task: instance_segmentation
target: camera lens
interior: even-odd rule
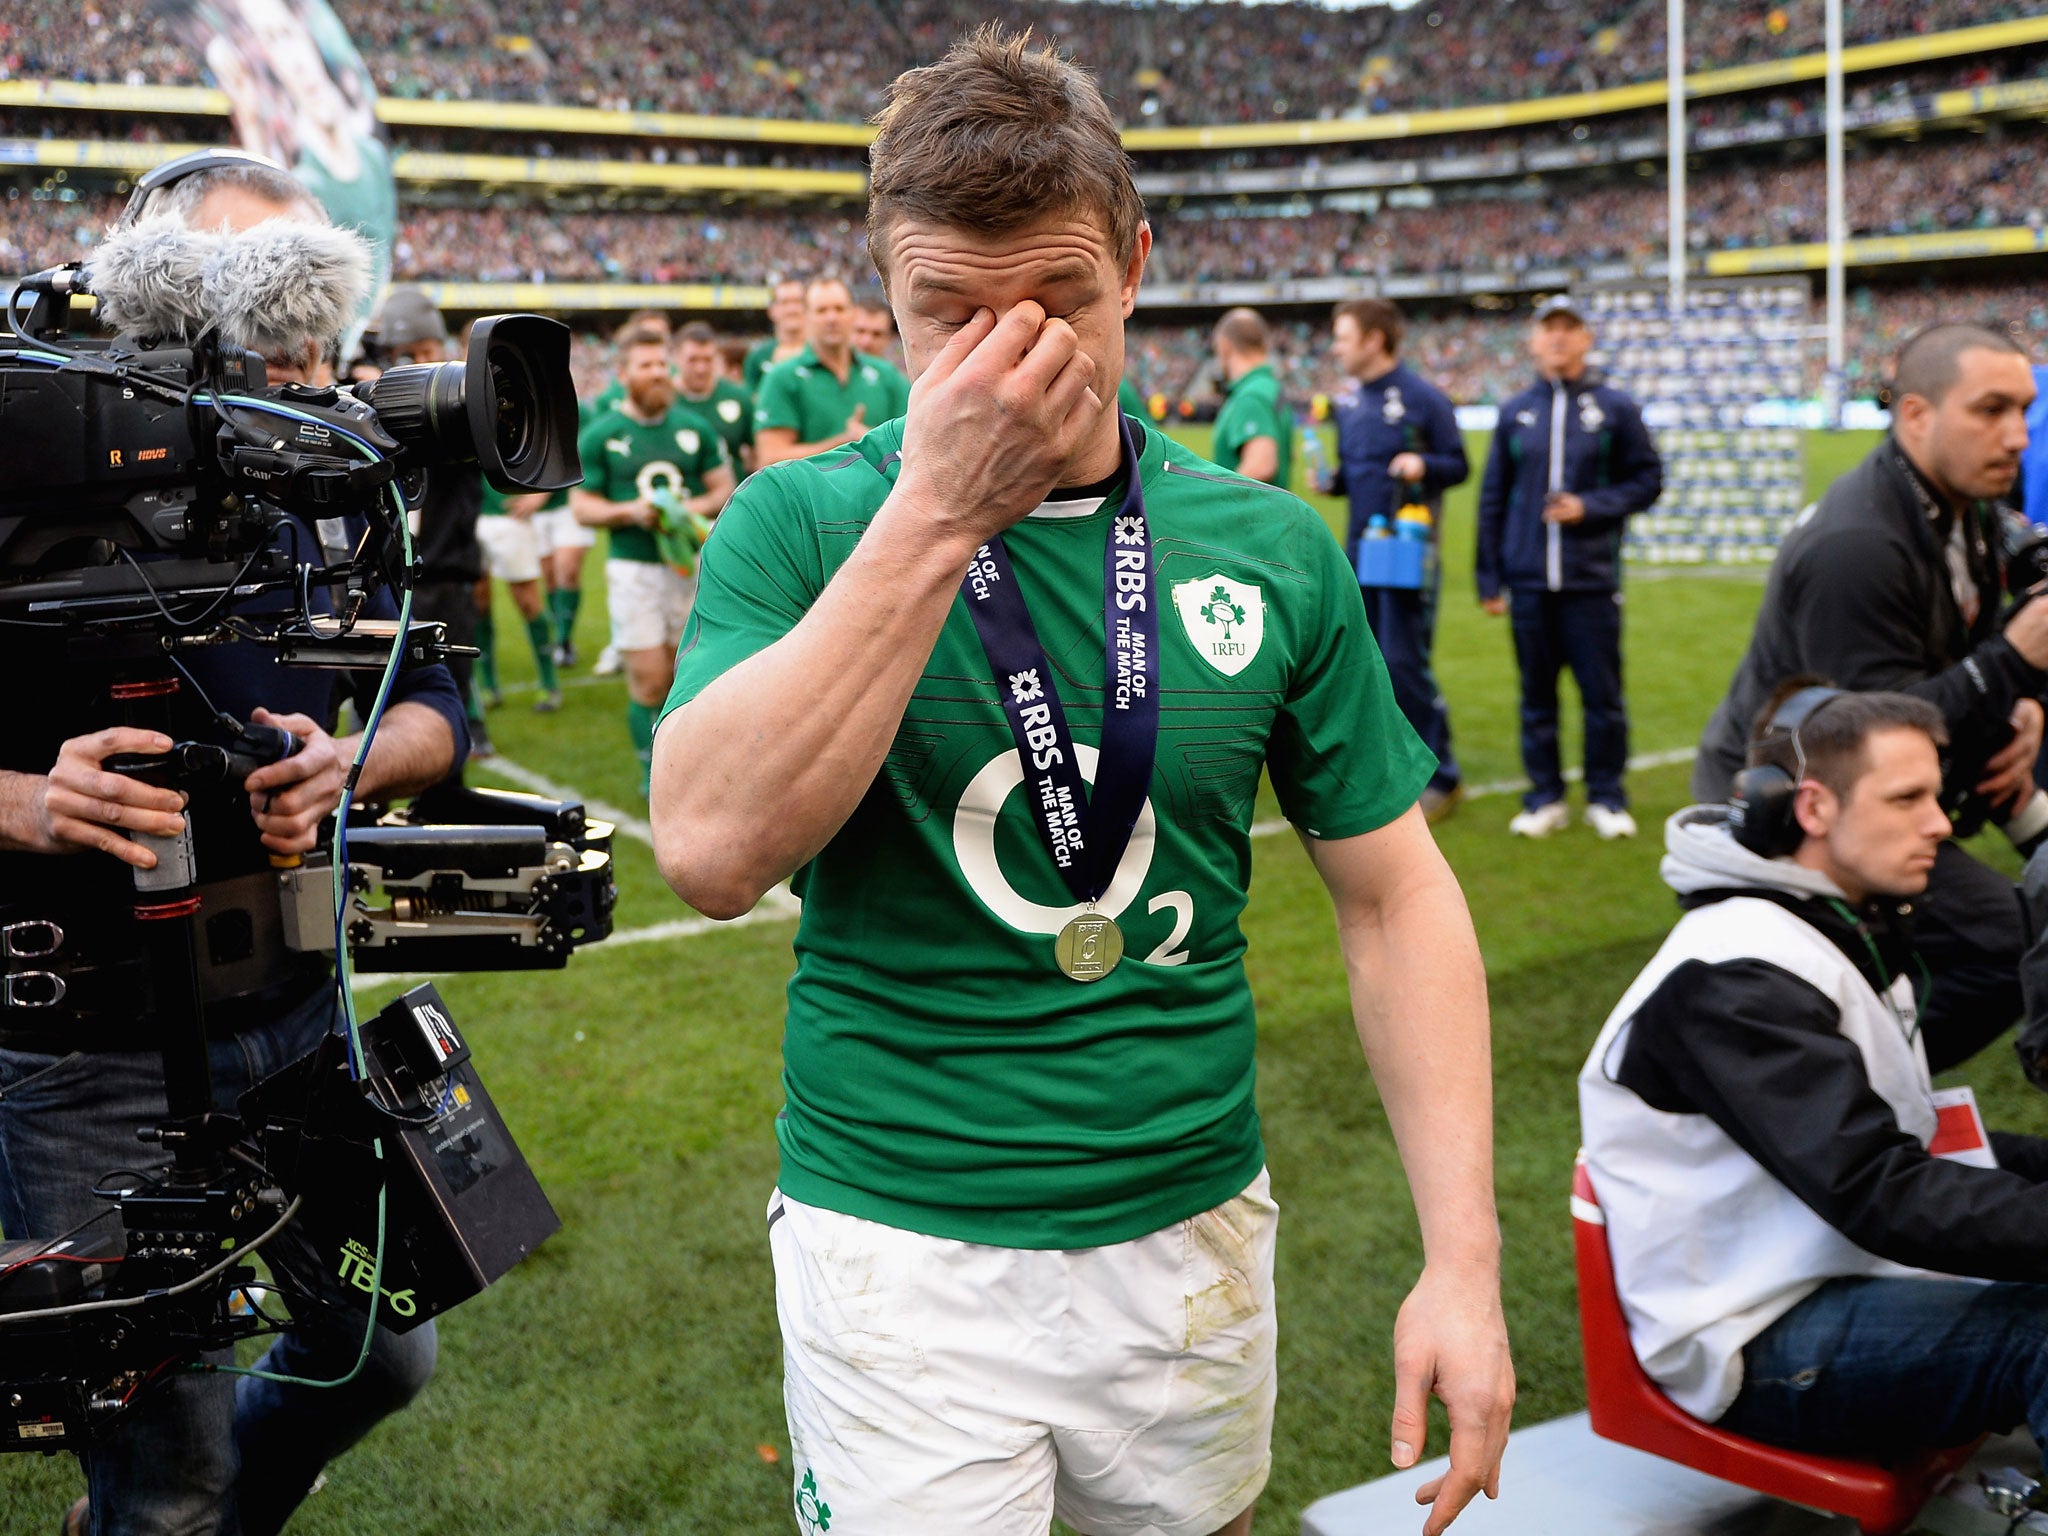
[[[581,473],[575,445],[577,423],[574,388],[568,367],[569,329],[542,316],[518,315],[485,318],[474,325],[466,361],[396,367],[358,393],[415,466],[473,461],[500,490],[558,490],[580,483]]]

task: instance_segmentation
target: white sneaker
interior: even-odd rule
[[[601,653],[592,670],[595,676],[609,676],[618,674],[622,669],[623,663],[617,648],[608,644]]]
[[[1544,838],[1568,826],[1568,811],[1563,801],[1556,801],[1531,810],[1524,810],[1512,818],[1508,826],[1511,835],[1537,839]]]
[[[1585,808],[1585,820],[1603,841],[1634,837],[1638,830],[1636,821],[1626,810],[1594,803]]]

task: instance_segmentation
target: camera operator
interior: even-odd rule
[[[1973,325],[1941,323],[1909,337],[1896,360],[1893,431],[1857,468],[1838,479],[1784,542],[1771,571],[1751,644],[1703,737],[1691,784],[1697,800],[1721,800],[1741,763],[1747,725],[1782,678],[1812,673],[1849,689],[1894,689],[1927,699],[1941,715],[1950,741],[1945,798],[1965,835],[1976,830],[1989,808],[2023,850],[2048,829],[2048,800],[2037,797],[2032,776],[2043,727],[2042,693],[2048,679],[2048,601],[2034,596],[2002,621],[2005,575],[1994,502],[2014,486],[2034,385],[2025,355],[2005,336]],[[2012,883],[1975,860],[1952,839],[1943,843],[1916,921],[1917,945],[1934,978],[1924,1015],[1929,1060],[1936,1072],[1966,1058],[2010,1026],[2021,1010],[2018,962],[2030,928]]]
[[[1609,1017],[1579,1078],[1584,1148],[1637,1358],[1680,1408],[1740,1434],[1806,1451],[1874,1458],[1963,1442],[2022,1420],[2048,1445],[2048,1141],[1984,1130],[1967,1090],[1934,1091],[1917,1021],[1926,983],[1905,926],[1950,831],[1940,800],[1943,718],[1931,701],[1899,693],[1854,694],[1791,684],[1766,708],[1734,806],[1694,806],[1669,820],[1663,872],[1688,912]]]
[[[444,623],[450,645],[472,647],[484,615],[480,615],[476,591],[486,572],[478,525],[485,498],[484,478],[473,464],[439,464],[425,472],[425,490],[418,507],[415,546],[419,569],[414,587],[413,616],[415,620]],[[441,313],[422,290],[408,286],[390,289],[378,311],[375,334],[381,367],[447,362],[457,355]],[[459,695],[466,701],[471,697],[472,657],[460,656],[447,663]],[[543,672],[544,694],[553,694],[545,680],[552,676],[552,638]]]
[[[114,1212],[90,1191],[109,1172],[157,1155],[138,1148],[138,1131],[164,1121],[167,1104],[153,989],[178,983],[146,973],[134,922],[132,873],[157,861],[131,834],[175,835],[191,817],[203,903],[194,924],[216,1105],[230,1112],[243,1089],[313,1048],[336,1024],[337,1000],[328,960],[284,949],[274,867],[314,847],[322,821],[336,811],[358,740],[331,736],[335,672],[275,666],[268,651],[243,641],[187,650],[188,683],[169,701],[166,723],[178,737],[211,737],[214,710],[289,731],[298,751],[234,784],[182,794],[106,771],[110,754],[167,752],[173,734],[113,724],[108,671],[73,656],[51,629],[5,626],[0,641],[13,689],[0,771],[0,1163],[0,1225],[10,1237],[49,1237]],[[401,1338],[378,1328],[359,1375],[331,1389],[168,1366],[109,1435],[82,1454],[88,1493],[66,1520],[67,1532],[267,1535],[280,1529],[327,1463],[422,1388],[434,1365],[434,1330],[425,1325]],[[145,177],[130,210],[180,219],[188,228],[261,237],[269,219],[327,223],[317,204],[285,173],[257,157],[207,150]],[[448,775],[467,750],[462,708],[445,668],[400,671],[357,791],[368,800],[412,793]],[[259,1365],[263,1371],[324,1384],[349,1376],[364,1344],[358,1313],[312,1313],[278,1337]],[[268,360],[271,381],[324,379],[335,335],[311,335]],[[263,1254],[300,1288],[342,1294],[288,1228]],[[305,561],[361,532],[358,519],[291,520],[280,535]],[[374,672],[341,674],[366,716],[380,680]],[[381,593],[365,610],[393,618],[397,607]]]

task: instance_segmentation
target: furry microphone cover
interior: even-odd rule
[[[271,220],[241,232],[192,230],[174,217],[157,217],[108,235],[86,265],[87,284],[98,299],[100,320],[121,334],[186,345],[213,329],[224,343],[275,357],[295,356],[310,341],[329,348],[359,310],[368,289],[372,263],[369,243],[352,231],[285,219]]]

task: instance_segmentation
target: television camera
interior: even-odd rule
[[[91,266],[67,265],[24,279],[9,296],[0,353],[0,635],[34,629],[80,674],[103,678],[118,723],[159,728],[192,676],[181,658],[204,646],[264,646],[281,666],[373,670],[382,676],[328,850],[276,865],[276,929],[288,949],[334,954],[345,1029],[227,1106],[213,1102],[197,948],[206,898],[190,832],[155,841],[156,867],[135,873],[134,926],[149,978],[169,1109],[131,1170],[110,1170],[95,1189],[106,1209],[73,1231],[0,1242],[0,1450],[73,1450],[104,1431],[171,1373],[208,1367],[200,1357],[284,1325],[276,1309],[327,1308],[335,1276],[371,1325],[407,1330],[491,1284],[559,1225],[470,1062],[469,1049],[435,986],[418,984],[358,1025],[348,972],[558,968],[612,928],[611,828],[575,804],[447,784],[395,811],[351,802],[396,672],[455,655],[440,625],[410,623],[411,510],[436,467],[472,463],[500,489],[559,490],[580,481],[566,327],[526,314],[478,321],[465,361],[394,368],[366,386],[270,385],[256,340],[270,311],[299,305],[335,270],[335,230],[268,224],[241,241],[174,230],[158,220],[110,235]],[[108,758],[106,770],[174,787],[232,784],[298,747],[289,733],[216,714],[212,727],[164,753]],[[66,995],[56,923],[22,923],[0,942],[9,1005],[54,1007]],[[73,301],[91,296],[120,332],[110,340],[78,333]],[[325,1277],[265,1250],[290,1225]],[[365,611],[380,591],[395,599],[396,622]],[[342,306],[346,280],[313,300]]]

